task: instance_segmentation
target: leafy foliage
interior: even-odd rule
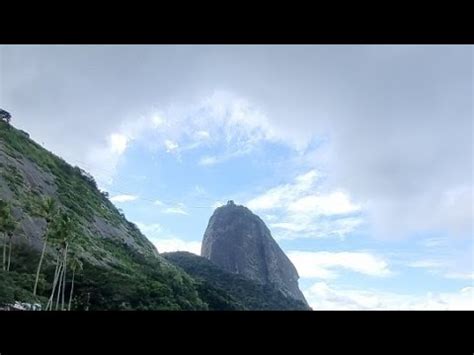
[[[209,308],[218,310],[229,309],[268,310],[307,310],[307,308],[302,302],[287,297],[273,287],[268,285],[263,285],[241,276],[224,271],[207,259],[187,252],[175,252],[161,254],[172,263],[180,267],[190,275],[200,282],[199,290],[199,294],[202,299],[209,304]]]

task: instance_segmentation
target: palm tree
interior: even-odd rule
[[[46,307],[46,309],[52,310],[54,301],[54,297],[56,294],[56,301],[55,308],[57,311],[60,307],[60,299],[61,301],[61,310],[65,310],[65,295],[67,263],[68,259],[67,259],[70,242],[71,243],[76,235],[76,230],[77,226],[76,221],[67,214],[62,214],[60,218],[55,222],[53,227],[51,230],[51,243],[57,245],[57,253],[56,266],[50,298]]]
[[[53,282],[52,287],[52,291],[49,299],[45,308],[45,310],[52,310],[53,299],[55,291],[62,265],[60,258],[59,247],[57,250],[58,252],[56,261],[56,265]]]
[[[65,298],[66,276],[68,251],[71,244],[76,238],[77,224],[75,220],[69,216],[65,214],[63,221],[62,230],[63,240],[62,238],[63,253],[64,257],[63,258],[63,263],[64,267],[63,272],[62,290],[61,305],[61,310],[65,310],[64,305],[65,307]]]
[[[47,304],[44,310],[52,310],[54,302],[54,296],[58,285],[60,281],[60,277],[62,273],[63,265],[62,250],[60,245],[62,230],[62,216],[54,220],[50,226],[48,234],[48,239],[51,245],[55,246],[56,254],[56,265],[53,280],[52,288],[50,296]]]
[[[70,265],[72,272],[72,278],[68,304],[67,310],[70,311],[71,309],[71,305],[73,296],[74,286],[75,275],[76,271],[79,271],[83,269],[83,265],[81,261],[76,253],[71,254]]]
[[[10,238],[10,247],[11,245],[11,236],[15,228],[15,222],[12,217],[10,204],[5,201],[0,200],[0,231],[3,235],[3,251],[2,268],[5,272],[7,270],[6,263],[7,259],[6,255],[7,241],[7,237]]]
[[[47,245],[49,233],[50,225],[56,216],[58,211],[57,207],[56,202],[53,198],[49,197],[42,201],[42,203],[40,206],[39,215],[46,219],[46,229],[43,238],[44,239],[42,252],[40,258],[38,265],[34,287],[33,291],[33,295],[36,296],[38,283],[39,279],[39,276]]]
[[[14,233],[18,224],[18,223],[13,220],[13,218],[11,218],[9,222],[6,226],[6,233],[9,239],[9,250],[7,266],[6,271],[9,271],[10,269],[11,257],[12,245],[12,241]]]

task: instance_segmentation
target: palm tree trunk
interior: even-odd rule
[[[46,310],[48,310],[48,307],[51,311],[52,310],[52,306],[54,294],[57,282],[57,277],[60,266],[57,264],[56,268],[53,282],[52,287],[52,289],[50,297],[46,306]]]
[[[12,246],[12,235],[10,235],[9,242],[9,252],[8,256],[7,271],[11,270],[10,269],[11,256]]]
[[[47,237],[45,237],[44,243],[41,255],[39,262],[34,286],[33,295],[36,296],[37,289],[39,278],[39,276],[43,260],[44,257],[47,244]]]
[[[70,293],[69,295],[68,310],[69,311],[71,310],[71,306],[73,293],[74,287],[75,270],[73,267],[72,272],[72,277]]]
[[[60,294],[61,294],[62,286],[63,276],[64,266],[62,263],[62,267],[59,275],[58,284],[58,292],[56,296],[56,303],[55,310],[58,310],[59,306]]]
[[[67,259],[68,245],[67,243],[64,252],[64,264],[63,283],[62,293],[61,306],[61,310],[64,310],[65,300],[65,293],[66,279],[67,263]]]
[[[3,260],[2,264],[4,272],[6,269],[6,249],[7,241],[7,237],[6,233],[3,233],[4,240],[3,249]]]
[[[54,295],[55,290],[58,278],[60,267],[61,269],[61,266],[59,262],[59,255],[58,255],[56,267],[53,281],[52,290],[50,297],[46,306],[45,310],[48,310],[48,306],[52,311],[52,306]]]

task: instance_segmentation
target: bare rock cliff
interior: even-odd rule
[[[299,274],[294,266],[272,237],[270,231],[261,219],[244,206],[236,205],[230,200],[227,205],[217,208],[209,221],[202,244],[201,255],[227,271],[241,275],[264,284],[271,284],[287,296],[307,303],[298,286]]]

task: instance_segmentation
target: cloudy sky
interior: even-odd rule
[[[34,139],[52,151],[93,174],[101,188],[109,192],[115,204],[154,242],[160,252],[184,249],[198,254],[206,224],[215,207],[230,199],[247,206],[265,221],[275,238],[299,270],[301,288],[314,309],[474,309],[473,221],[473,47],[465,46],[134,46],[0,46],[0,107],[12,113],[14,125],[29,132]]]

